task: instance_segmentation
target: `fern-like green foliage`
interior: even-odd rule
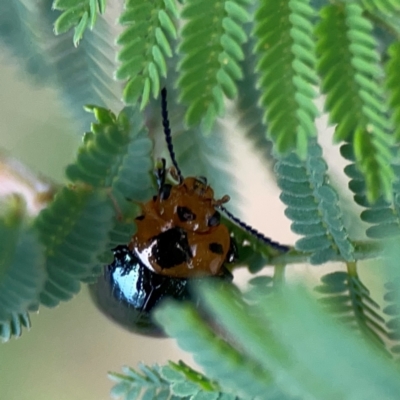
[[[99,256],[105,251],[108,239],[108,234],[112,226],[112,219],[114,215],[109,199],[105,191],[94,191],[88,188],[78,186],[74,188],[65,188],[55,196],[54,200],[50,206],[41,212],[35,223],[36,228],[39,232],[41,241],[45,246],[47,279],[43,290],[40,296],[40,302],[49,307],[54,307],[61,301],[70,300],[80,289],[79,281],[91,275],[93,269],[99,261]],[[54,232],[54,227],[58,228]]]
[[[171,40],[177,37],[174,19],[178,16],[177,7],[174,0],[140,1],[130,0],[125,3],[125,10],[120,19],[120,23],[126,27],[124,31],[118,38],[118,44],[123,47],[117,58],[121,63],[116,75],[118,79],[127,80],[124,92],[124,99],[127,103],[134,104],[140,96],[142,109],[148,104],[150,96],[158,97],[161,86],[160,79],[167,76],[167,66],[165,57],[172,57]]]
[[[1,209],[0,226],[0,265],[0,338],[6,342],[12,335],[19,336],[22,330],[22,326],[30,327],[29,317],[26,312],[37,300],[45,281],[44,258],[43,250],[36,233],[25,222],[25,203],[20,197],[9,198],[7,203],[0,204]]]
[[[316,287],[316,291],[324,295],[321,301],[328,310],[336,315],[341,321],[345,322],[351,327],[356,329],[363,334],[370,338],[381,348],[386,350],[386,342],[388,344],[389,334],[385,326],[385,321],[380,312],[380,307],[371,297],[368,289],[361,281],[357,273],[352,273],[337,271],[326,275],[321,278],[322,285]]]
[[[376,11],[376,10],[386,14],[390,15],[400,10],[400,5],[398,1],[394,0],[361,0],[362,5],[368,10],[371,11]]]
[[[399,278],[395,282],[387,282],[385,285],[386,292],[384,298],[387,304],[383,311],[388,317],[388,319],[386,323],[386,327],[388,331],[389,338],[396,343],[390,349],[390,351],[398,356],[400,352],[400,319],[399,306],[400,302],[398,289],[399,287]]]
[[[79,151],[76,163],[69,166],[66,173],[69,179],[74,182],[82,182],[97,188],[110,188],[113,194],[118,196],[118,191],[124,198],[140,201],[150,198],[154,189],[154,184],[151,176],[153,168],[151,160],[152,143],[144,129],[141,115],[136,109],[126,108],[117,116],[107,109],[96,107],[86,107],[94,112],[97,122],[92,124],[92,131],[84,135],[84,145]]]
[[[298,289],[286,289],[276,294],[273,299],[258,292],[258,302],[254,305],[246,304],[228,291],[210,287],[201,290],[202,298],[218,324],[219,334],[213,335],[205,322],[200,320],[197,313],[187,305],[177,304],[167,304],[157,314],[157,319],[168,333],[176,337],[181,347],[192,352],[198,362],[208,374],[212,374],[226,391],[235,391],[238,383],[227,380],[231,368],[248,363],[255,363],[259,365],[257,372],[264,374],[264,384],[272,377],[277,386],[274,393],[264,390],[260,398],[280,398],[357,399],[396,398],[399,388],[398,374],[394,366],[389,364],[367,345],[343,327],[334,324],[311,299]],[[241,358],[232,359],[226,355],[216,361],[203,351],[218,345],[222,341],[227,347],[227,355],[235,349],[221,337],[221,328],[233,342],[240,343]],[[255,392],[250,389],[255,387],[254,376],[247,374],[240,375],[240,384],[246,391],[245,398],[253,398]],[[207,337],[207,346],[202,342]],[[363,382],[362,386],[353,382]],[[365,378],[374,375],[374,379]]]
[[[172,310],[176,310],[177,306],[175,307],[165,308],[157,314],[157,319],[161,324],[169,335],[176,338],[179,344],[183,349],[191,352],[194,356],[196,362],[204,368],[205,372],[216,379],[223,390],[237,395],[244,398],[253,398],[259,396],[276,395],[276,388],[269,373],[261,369],[261,366],[253,360],[247,358],[222,338],[216,337],[213,331],[205,324],[192,306],[182,304],[179,308],[179,321],[175,324],[168,324],[167,320],[172,317]]]
[[[49,9],[52,1],[48,0],[37,1],[33,8],[31,2],[19,1],[20,0],[11,1],[0,2],[0,38],[2,45],[7,47],[16,58],[22,70],[36,81],[46,79],[51,71],[51,67],[43,56],[40,41],[32,40],[33,31],[35,34],[35,38],[45,33],[50,37],[51,31],[51,23],[47,24],[43,23],[49,13]]]
[[[245,136],[253,146],[254,151],[261,153],[265,162],[271,162],[273,159],[272,154],[272,142],[266,138],[266,126],[263,120],[263,112],[258,103],[261,93],[257,86],[257,75],[255,71],[256,58],[252,51],[254,44],[254,38],[250,36],[249,41],[244,45],[243,49],[245,57],[241,64],[243,72],[243,79],[238,82],[238,98],[236,107],[239,114],[238,119],[238,124],[243,131]]]
[[[62,11],[62,13],[57,19],[54,25],[55,34],[61,34],[66,32],[73,28],[74,30],[73,42],[76,47],[83,36],[83,34],[88,26],[91,30],[94,27],[99,13],[102,14],[105,10],[106,0],[54,0],[53,7],[54,9]]]
[[[162,399],[219,400],[366,399],[397,398],[400,391],[398,371],[386,353],[399,353],[399,312],[397,279],[387,279],[384,313],[389,317],[385,321],[376,302],[359,276],[360,259],[385,255],[377,264],[377,269],[387,261],[383,241],[400,238],[399,128],[400,10],[398,0],[262,0],[255,2],[248,0],[126,0],[120,15],[106,15],[104,0],[10,0],[0,5],[0,39],[13,55],[12,62],[39,84],[57,86],[80,122],[93,122],[73,163],[67,167],[68,184],[61,188],[38,217],[27,218],[21,197],[10,197],[0,214],[0,337],[4,342],[30,326],[28,313],[42,305],[53,307],[74,297],[82,283],[93,282],[113,258],[112,248],[129,242],[136,229],[134,221],[140,205],[158,191],[152,174],[153,162],[158,156],[168,157],[157,98],[162,87],[169,87],[169,118],[177,160],[184,176],[206,176],[217,198],[232,196],[225,210],[235,210],[240,193],[233,189],[236,173],[229,150],[234,128],[264,156],[264,166],[276,162],[274,170],[292,230],[302,237],[293,246],[278,246],[226,213],[222,218],[237,246],[240,256],[229,268],[243,267],[252,273],[271,267],[248,282],[252,289],[241,291],[232,285],[200,287],[196,303],[162,303],[154,315],[168,335],[176,338],[182,348],[192,353],[205,376],[183,364],[123,369],[124,374],[111,374],[117,383],[111,394],[122,399]],[[331,123],[336,125],[334,141],[344,141],[340,155],[351,163],[345,168],[355,203],[363,207],[358,219],[371,225],[364,231],[368,239],[349,236],[348,223],[342,212],[345,188],[332,188],[329,167],[316,137],[316,96],[319,90]],[[332,260],[344,263],[348,271],[325,274],[316,290],[324,307],[303,290],[291,288],[284,278],[292,263],[308,262],[319,265]],[[113,22],[116,16],[123,29],[116,48]],[[82,117],[82,105],[90,103],[91,116]],[[112,77],[125,82],[122,97]],[[269,218],[270,209],[259,210],[259,218]],[[230,112],[226,121],[219,121],[226,109]],[[396,272],[398,256],[391,261]],[[54,25],[59,36],[52,37]]]
[[[241,45],[248,39],[242,25],[250,20],[250,16],[246,9],[249,0],[231,0],[227,1],[221,0],[191,0],[186,2],[182,14],[185,24],[181,32],[182,40],[179,50],[183,57],[179,68],[183,72],[178,82],[181,91],[180,99],[189,106],[186,115],[186,121],[188,125],[193,125],[202,120],[205,129],[210,130],[217,116],[223,115],[225,109],[224,104],[224,95],[233,99],[237,94],[237,80],[243,77],[239,62],[245,57]]]
[[[382,239],[400,235],[400,231],[399,198],[398,194],[400,190],[400,181],[397,179],[392,182],[392,193],[393,202],[388,202],[381,196],[373,205],[368,201],[366,183],[363,176],[354,163],[355,157],[353,147],[349,144],[341,146],[341,152],[342,156],[353,163],[346,166],[345,172],[350,179],[349,188],[353,191],[355,202],[361,206],[367,208],[361,214],[361,219],[366,222],[373,225],[366,230],[367,236],[373,239]],[[397,163],[392,165],[393,169],[398,177],[400,167]]]
[[[113,45],[114,38],[112,17],[106,15],[98,19],[95,28],[85,33],[85,39],[78,48],[71,47],[72,31],[56,37],[53,32],[53,24],[60,12],[51,10],[52,0],[41,0],[35,1],[34,6],[30,0],[11,0],[0,3],[0,39],[4,47],[2,51],[10,51],[14,56],[8,61],[18,66],[22,75],[27,76],[38,84],[53,88],[59,92],[61,97],[69,107],[69,110],[74,117],[73,122],[81,129],[86,129],[92,121],[89,114],[83,111],[83,104],[95,104],[115,108],[118,104],[121,90],[118,85],[113,79],[115,51]]]
[[[109,375],[111,379],[117,382],[111,391],[113,397],[123,400],[134,399],[138,400],[147,399],[162,399],[207,400],[240,400],[236,396],[220,392],[218,387],[214,382],[210,382],[205,376],[194,370],[182,362],[176,363],[170,362],[169,365],[161,367],[156,365],[151,368],[139,363],[139,372],[127,367],[123,369],[124,374],[111,373]]]
[[[303,236],[296,244],[297,249],[306,252],[311,252],[310,263],[319,264],[332,259],[333,255],[338,254],[346,261],[354,261],[354,248],[348,237],[339,206],[337,193],[329,183],[327,173],[327,166],[322,157],[321,147],[313,139],[310,143],[306,161],[301,161],[296,154],[292,154],[279,160],[276,165],[275,170],[278,177],[278,184],[282,191],[280,198],[288,206],[284,213],[293,221],[291,228],[294,232]]]
[[[137,206],[126,204],[126,199],[140,201],[150,197],[153,189],[151,176],[152,164],[150,160],[151,142],[143,128],[141,117],[137,110],[126,108],[117,116],[104,108],[88,107],[94,112],[97,122],[92,125],[92,131],[85,135],[83,145],[78,154],[76,162],[67,168],[67,175],[71,181],[77,183],[75,187],[65,188],[57,194],[52,204],[40,214],[35,223],[46,249],[46,266],[48,278],[40,297],[41,303],[47,306],[56,306],[61,300],[66,301],[79,291],[79,281],[89,281],[95,271],[99,271],[102,262],[111,261],[100,257],[105,251],[115,247],[116,237],[126,243],[133,232],[132,223],[125,230],[113,221],[113,217],[124,211],[129,205],[131,217],[137,213]]]
[[[386,86],[390,94],[389,101],[392,108],[392,122],[395,129],[394,133],[397,140],[400,140],[400,107],[399,103],[400,95],[400,90],[398,84],[400,77],[400,42],[395,42],[389,48],[388,52],[391,57],[389,61],[386,65],[386,71],[387,75]]]
[[[13,337],[19,337],[22,333],[24,327],[29,330],[31,327],[31,323],[29,318],[29,314],[26,312],[21,314],[15,313],[10,314],[5,321],[0,321],[0,338],[3,342],[7,342]]]
[[[362,16],[362,8],[354,3],[327,5],[321,12],[321,21],[317,29],[319,58],[318,69],[322,77],[322,91],[327,94],[326,107],[330,114],[331,122],[336,123],[335,137],[337,141],[351,139],[353,141],[357,167],[363,172],[368,190],[369,199],[373,201],[382,193],[389,199],[391,194],[391,185],[394,175],[391,165],[393,154],[391,150],[392,139],[390,135],[391,125],[388,120],[388,112],[389,108],[382,90],[381,80],[383,73],[379,64],[379,56],[376,50],[376,42],[372,36],[372,24]],[[345,98],[340,94],[344,92],[349,93]]]
[[[318,81],[315,71],[315,65],[316,61],[312,19],[314,14],[307,1],[301,0],[295,0],[287,2],[278,2],[271,0],[262,0],[255,16],[256,20],[254,34],[258,39],[255,49],[259,59],[256,69],[260,75],[259,85],[262,92],[261,101],[269,127],[268,133],[274,142],[278,151],[283,152],[296,147],[302,158],[306,155],[308,139],[316,135],[314,120],[318,113],[313,101],[316,95],[313,87]]]

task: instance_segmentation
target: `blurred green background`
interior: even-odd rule
[[[88,294],[87,288],[83,287],[79,295],[71,301],[53,309],[40,308],[39,313],[31,316],[33,327],[29,333],[24,332],[21,338],[0,345],[0,400],[95,400],[110,399],[109,393],[112,383],[107,377],[107,371],[120,372],[123,365],[135,367],[140,360],[148,364],[164,363],[169,359],[189,358],[178,351],[172,340],[147,338],[126,332],[108,320],[94,307]],[[13,59],[3,56],[0,60],[0,148],[8,152],[34,170],[60,182],[64,179],[64,168],[73,158],[81,139],[79,133],[72,125],[68,115],[63,115],[60,102],[55,91],[42,89],[31,84],[14,63]]]

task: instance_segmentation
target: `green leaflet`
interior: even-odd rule
[[[27,328],[29,330],[31,326],[31,323],[29,318],[29,314],[26,312],[20,314],[14,313],[10,314],[8,320],[0,323],[0,338],[2,342],[6,342],[10,340],[12,336],[17,337],[21,336],[23,327]]]
[[[46,278],[44,267],[44,247],[40,244],[37,234],[27,224],[25,220],[25,205],[22,199],[14,196],[8,203],[1,203],[3,209],[0,218],[0,336],[4,340],[8,340],[11,335],[19,336],[21,332],[21,326],[29,327],[29,318],[27,311],[32,304],[37,303]]]
[[[54,0],[52,9],[63,11],[61,15],[57,19],[54,24],[54,31],[56,35],[62,34],[75,27],[73,39],[74,44],[76,47],[82,38],[85,31],[88,26],[93,30],[97,17],[98,13],[102,14],[105,10],[105,4],[104,0]]]
[[[172,57],[171,42],[177,36],[175,21],[177,11],[172,1],[155,0],[155,1],[142,2],[128,1],[124,11],[120,18],[120,23],[125,26],[124,32],[119,36],[118,41],[122,48],[117,57],[121,64],[116,73],[116,78],[127,80],[123,95],[125,102],[129,104],[135,104],[141,98],[140,106],[142,110],[148,103],[150,98],[150,92],[156,99],[160,91],[160,76],[167,78],[166,57]]]
[[[381,12],[385,14],[391,15],[396,12],[400,10],[400,3],[396,0],[361,0],[362,5],[368,10],[372,12],[377,11]]]
[[[40,302],[49,307],[54,307],[61,301],[67,301],[80,290],[80,281],[90,277],[94,268],[99,262],[98,258],[106,250],[115,212],[109,196],[103,191],[95,190],[77,185],[73,188],[64,188],[56,195],[52,203],[38,215],[35,221],[35,227],[39,234],[42,243],[45,247],[47,280],[40,296]]]
[[[389,47],[388,52],[390,58],[386,65],[386,87],[389,93],[389,103],[392,108],[392,123],[395,128],[394,133],[396,140],[400,140],[400,104],[399,100],[400,96],[400,91],[398,83],[400,80],[400,42],[395,42]]]
[[[385,288],[383,313],[386,314],[386,326],[391,346],[390,351],[395,355],[397,359],[400,352],[400,300],[399,291],[400,277],[398,271],[399,250],[398,241],[395,237],[394,239],[385,243],[385,257],[384,261],[385,271],[385,283],[384,288]]]
[[[392,181],[392,202],[388,202],[382,197],[378,198],[373,204],[368,200],[366,184],[363,176],[354,163],[355,158],[353,148],[351,144],[347,143],[340,148],[341,153],[344,158],[353,162],[345,167],[345,173],[350,178],[349,187],[354,194],[354,198],[355,202],[366,209],[360,215],[362,220],[373,225],[366,229],[367,236],[373,239],[384,239],[400,235],[400,195],[400,180],[396,179]],[[400,176],[400,166],[396,163],[392,163],[392,167],[396,174],[396,176]]]
[[[392,139],[390,134],[392,127],[388,120],[388,108],[381,84],[382,72],[378,63],[379,57],[376,51],[376,43],[372,33],[372,26],[368,20],[363,17],[361,7],[353,2],[345,5],[334,4],[324,7],[321,11],[321,21],[317,27],[316,31],[318,38],[318,69],[322,79],[322,90],[327,96],[325,105],[330,114],[330,122],[338,124],[335,133],[335,141],[345,140],[353,142],[357,166],[363,174],[366,181],[367,195],[370,202],[374,201],[382,194],[389,200],[391,193],[391,183],[395,177],[390,166],[394,154],[390,150]],[[340,58],[341,62],[336,62]]]
[[[344,260],[354,261],[354,248],[348,237],[342,218],[342,214],[338,204],[338,196],[336,192],[328,182],[327,166],[322,157],[322,150],[315,140],[310,141],[307,159],[302,162],[294,153],[277,161],[275,169],[278,179],[278,184],[282,191],[280,198],[287,206],[285,213],[293,222],[291,227],[294,232],[304,236],[295,243],[298,250],[312,253],[309,261],[313,264],[320,264],[330,260],[336,254],[340,254]]]
[[[258,39],[254,49],[258,59],[256,69],[260,76],[259,81],[259,86],[261,90],[261,103],[264,113],[264,122],[268,123],[268,134],[274,143],[278,152],[287,152],[295,149],[302,159],[306,155],[308,139],[316,135],[314,120],[318,113],[313,103],[315,92],[312,86],[316,84],[318,80],[314,70],[316,61],[312,22],[313,12],[306,0],[294,0],[283,3],[272,0],[262,0],[255,16],[256,21],[253,33]]]
[[[211,286],[201,289],[202,298],[207,308],[235,343],[241,343],[241,348],[244,353],[258,361],[263,369],[268,369],[277,385],[284,393],[292,393],[295,398],[338,399],[359,399],[396,398],[399,389],[398,372],[390,360],[382,357],[369,346],[350,331],[332,321],[302,289],[288,287],[278,291],[273,299],[258,290],[258,301],[250,306],[226,291]],[[181,319],[176,316],[185,314],[184,306],[174,307],[176,321]],[[175,335],[186,350],[192,350],[185,340],[174,330]],[[172,330],[165,317],[163,325]],[[354,382],[363,382],[362,386]]]
[[[84,143],[79,152],[76,163],[69,166],[66,171],[68,178],[75,182],[83,182],[98,188],[110,188],[119,201],[119,194],[130,200],[143,201],[151,197],[154,189],[152,175],[153,165],[151,160],[152,144],[144,127],[141,115],[138,110],[127,107],[117,117],[111,111],[98,107],[91,107],[98,122],[92,125],[92,132],[87,133],[84,138]]]
[[[111,395],[115,398],[123,400],[133,399],[140,400],[148,399],[151,394],[151,399],[163,399],[167,400],[171,398],[180,399],[206,400],[221,399],[224,394],[219,391],[218,387],[215,383],[211,382],[200,373],[192,369],[182,362],[178,364],[170,362],[170,364],[162,367],[156,365],[149,367],[141,363],[138,365],[139,372],[125,366],[123,369],[124,374],[110,373],[109,376],[116,383],[111,390]],[[227,397],[227,400],[239,400],[237,396]]]
[[[256,83],[257,77],[254,71],[256,62],[255,57],[252,51],[254,39],[250,37],[248,42],[244,46],[245,59],[242,62],[243,76],[238,85],[238,98],[236,106],[238,115],[238,123],[244,131],[245,138],[248,138],[256,152],[260,152],[263,157],[264,165],[271,164],[272,158],[271,154],[272,148],[272,143],[267,138],[267,128],[263,122],[263,111],[258,107],[258,103],[261,93],[256,87]]]
[[[340,321],[347,322],[352,328],[356,324],[359,331],[363,334],[381,349],[386,351],[385,343],[382,337],[387,340],[389,335],[385,327],[385,321],[381,315],[379,306],[371,297],[368,289],[361,281],[357,274],[353,275],[346,272],[338,271],[323,276],[321,279],[322,285],[316,287],[315,290],[324,295],[320,300],[327,310],[336,315]]]
[[[164,328],[167,334],[177,339],[179,345],[184,349],[192,353],[196,362],[203,368],[208,375],[218,382],[221,388],[230,393],[234,393],[245,399],[261,396],[271,395],[271,399],[277,394],[275,386],[271,381],[269,372],[264,370],[247,355],[242,354],[229,344],[214,333],[191,306],[187,304],[168,303],[163,305],[156,313],[156,319]]]
[[[190,0],[185,3],[182,16],[186,21],[181,33],[182,39],[179,50],[182,55],[182,60],[179,67],[181,74],[178,80],[178,85],[180,89],[180,100],[189,107],[185,116],[186,123],[190,126],[197,124],[202,120],[204,130],[209,132],[213,126],[216,118],[224,113],[224,97],[233,98],[237,95],[237,81],[241,74],[241,69],[238,63],[244,56],[241,45],[248,39],[242,25],[250,20],[250,16],[246,9],[247,0]]]

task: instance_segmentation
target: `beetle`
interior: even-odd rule
[[[156,170],[158,193],[148,202],[141,204],[141,213],[136,219],[137,231],[128,244],[117,246],[114,250],[114,261],[104,269],[96,284],[91,286],[92,297],[102,312],[121,325],[134,332],[150,336],[163,336],[162,332],[152,320],[151,316],[153,309],[166,298],[196,301],[190,289],[191,283],[211,277],[223,281],[231,282],[233,278],[227,266],[237,258],[237,249],[228,229],[221,221],[220,211],[224,212],[230,219],[260,239],[281,250],[286,250],[286,246],[282,246],[270,240],[231,214],[223,205],[229,201],[229,196],[224,196],[220,199],[215,199],[213,189],[209,186],[206,177],[183,177],[175,158],[169,124],[165,88],[161,93],[161,101],[162,119],[166,141],[173,166],[167,170],[164,159]],[[172,180],[167,181],[168,174]]]

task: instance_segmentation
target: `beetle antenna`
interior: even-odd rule
[[[162,122],[167,146],[173,166],[175,167],[180,183],[183,181],[183,177],[176,160],[172,142],[172,139],[170,125],[168,117],[167,102],[167,91],[165,87],[161,91],[161,108]]]
[[[229,218],[230,219],[250,233],[258,239],[263,242],[281,252],[288,252],[290,249],[290,247],[279,243],[272,240],[261,233],[249,225],[242,221],[227,210],[223,205],[219,205],[219,209],[225,213]]]

